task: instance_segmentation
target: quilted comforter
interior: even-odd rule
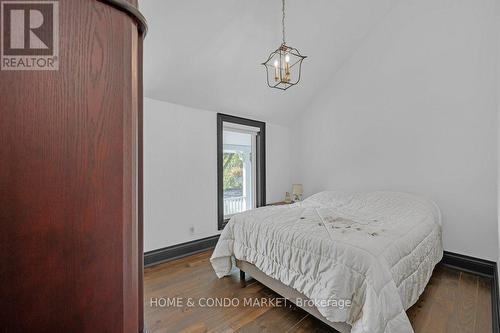
[[[285,206],[269,206],[252,210],[233,216],[223,231],[210,261],[218,277],[228,276],[234,265],[234,258],[249,262],[271,277],[295,289],[312,300],[320,313],[329,320],[335,322],[346,322],[352,326],[352,333],[398,332],[414,332],[405,311],[417,301],[429,280],[434,267],[442,259],[441,218],[440,211],[433,202],[412,194],[390,192],[348,193],[327,191],[318,193],[301,202]],[[339,307],[338,303],[347,301],[351,302],[349,307]]]

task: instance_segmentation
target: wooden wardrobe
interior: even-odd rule
[[[59,70],[0,71],[0,332],[49,332],[53,333],[104,332],[143,332],[142,160],[142,40],[146,31],[145,21],[136,8],[137,0],[59,0]]]

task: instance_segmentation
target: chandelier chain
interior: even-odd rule
[[[282,0],[282,39],[284,45],[286,43],[285,38],[285,0]]]

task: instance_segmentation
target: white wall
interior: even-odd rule
[[[161,101],[145,98],[144,105],[144,224],[145,252],[160,248],[218,234],[217,227],[217,169],[216,146],[216,113],[182,106]],[[290,133],[288,129],[278,125],[266,124],[267,174],[267,202],[282,200],[285,191],[289,191],[291,186],[290,177]],[[195,232],[189,231],[192,226]]]
[[[500,276],[500,265],[498,262],[500,259],[500,60],[499,60],[496,67],[497,79],[496,85],[497,91],[497,214],[498,248],[498,256],[497,263],[498,276]],[[497,56],[500,55],[500,27],[497,30]],[[500,2],[496,1],[496,13],[497,17],[500,17]],[[500,289],[500,281],[498,281],[499,287]],[[497,24],[500,26],[500,22]]]
[[[274,124],[268,123],[266,125],[266,199],[267,203],[283,201],[285,197],[285,192],[291,192],[292,183],[291,180],[291,171],[293,167],[291,164],[292,155],[294,151],[291,145],[292,141],[290,128]]]
[[[306,194],[325,189],[368,190],[383,189],[424,193],[437,202],[443,213],[443,237],[446,250],[496,261],[498,255],[497,208],[497,60],[497,19],[494,0],[412,0],[401,2],[367,38],[363,44],[334,77],[331,82],[295,124],[299,139],[295,142],[298,148],[297,169],[293,174],[293,182],[304,182]]]

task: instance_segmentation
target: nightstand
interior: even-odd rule
[[[282,202],[278,202],[272,203],[267,204],[266,206],[278,206],[291,204],[294,202],[288,203],[287,203],[283,201]]]

